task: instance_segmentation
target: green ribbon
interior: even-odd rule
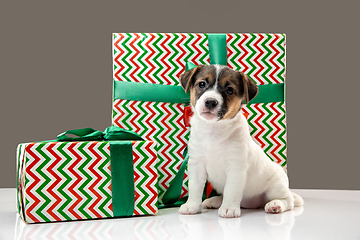
[[[115,217],[128,216],[132,216],[134,212],[135,199],[134,178],[133,160],[132,147],[132,141],[114,141],[110,143],[111,168],[112,184],[113,214]]]
[[[139,101],[159,102],[178,103],[190,103],[190,95],[185,93],[181,86],[167,85],[154,84],[146,83],[128,82],[124,81],[118,81],[114,80],[113,90],[113,95],[114,99],[130,100]]]
[[[186,94],[181,86],[140,83],[120,81],[114,81],[114,99],[130,100],[139,101],[159,102],[176,103],[190,103],[190,93]],[[258,103],[281,102],[284,101],[284,90],[285,84],[281,83],[280,84],[276,84],[258,85],[259,89],[259,93],[254,99],[249,102],[249,104]]]
[[[163,196],[162,200],[163,204],[168,205],[179,205],[175,204],[180,198],[182,188],[183,180],[184,175],[188,161],[189,158],[187,150],[187,146],[183,152],[184,160],[178,172],[175,177],[172,181],[167,190]]]
[[[91,128],[87,128],[71,130],[65,132],[58,135],[57,141],[109,141],[110,145],[111,169],[113,217],[131,216],[133,215],[135,202],[134,177],[132,142],[134,140],[143,140],[139,135],[134,132],[114,126],[110,127],[106,128],[104,132],[99,131]]]
[[[180,199],[181,194],[184,175],[188,161],[189,157],[187,147],[184,150],[183,154],[184,160],[178,172],[172,181],[162,198],[163,205],[159,205],[159,208],[172,207],[178,207],[185,203],[188,197],[184,197]],[[204,200],[210,197],[218,195],[220,195],[214,190],[213,189],[208,197],[206,192],[207,188],[207,184],[206,182],[203,192],[202,199]]]
[[[227,49],[226,38],[226,34],[208,34],[209,54],[210,60],[210,64],[216,64],[223,65],[227,66]]]

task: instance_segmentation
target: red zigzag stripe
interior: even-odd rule
[[[154,56],[155,52],[156,51],[152,48],[150,43],[152,43],[152,42],[155,38],[154,34],[150,34],[151,37],[149,41],[145,43],[145,47],[151,51],[151,54],[147,57],[146,57],[145,61],[150,67],[149,71],[145,73],[146,78],[152,83],[156,83],[156,81],[150,76],[151,72],[152,74],[156,68],[151,62],[149,59],[150,59]]]
[[[279,149],[281,145],[276,139],[275,137],[281,130],[277,124],[276,125],[275,120],[281,115],[279,111],[278,112],[275,106],[277,103],[273,102],[275,103],[271,103],[269,107],[273,110],[276,114],[272,119],[270,122],[276,129],[276,131],[269,137],[275,142],[275,146],[274,149],[270,152],[276,159],[278,164],[279,163],[281,162],[281,159],[277,156],[276,152],[278,148]]]
[[[229,44],[233,38],[231,34],[227,34],[226,37],[227,35],[227,41],[226,39],[227,45],[227,59],[231,58],[229,57],[234,53],[231,51],[231,47],[230,49]],[[229,68],[233,68],[232,67],[230,63],[229,61],[227,64],[227,65]]]
[[[258,60],[264,53],[260,47],[258,46],[260,42],[261,42],[263,38],[264,40],[264,36],[262,34],[258,34],[259,38],[260,37],[257,42],[254,43],[254,47],[261,53],[257,55],[255,59],[254,57],[254,62],[256,62],[256,64],[261,68],[253,75],[260,83],[260,85],[262,85],[265,83],[260,79],[262,78],[258,76],[264,68],[262,64],[260,64]]]
[[[157,193],[153,188],[151,185],[157,182],[157,174],[153,169],[151,166],[156,159],[157,157],[156,153],[151,149],[150,150],[150,146],[153,144],[147,144],[145,146],[146,151],[151,154],[153,161],[147,161],[148,163],[145,167],[151,174],[152,177],[151,178],[146,185],[147,189],[148,189],[151,191],[152,195],[151,199],[146,203],[146,205],[151,211],[152,212],[156,212],[156,211],[151,205],[156,199]],[[154,144],[156,143],[152,143]]]
[[[165,56],[164,56],[159,60],[167,67],[165,67],[163,72],[161,74],[162,79],[165,80],[168,85],[172,84],[171,83],[171,82],[166,76],[166,74],[171,68],[165,60],[171,53],[167,47],[166,49],[165,43],[167,43],[171,37],[169,34],[165,34],[166,37],[164,41],[160,44],[166,52]]]
[[[165,147],[162,151],[163,154],[166,161],[162,167],[161,168],[165,173],[167,176],[163,182],[162,185],[163,183],[164,188],[167,188],[165,183],[168,182],[171,177],[171,175],[166,169],[166,168],[170,163],[169,159],[171,159],[166,152],[170,147],[171,144],[166,137],[163,138],[163,139],[166,144],[165,143]],[[171,130],[165,121],[169,118],[171,114],[166,107],[165,108],[166,103],[162,103],[162,109],[167,113],[161,121],[161,122],[165,128],[167,128],[166,132],[162,135],[164,136],[167,136],[168,134]]]
[[[136,151],[133,151],[133,163],[135,167],[135,163],[139,160],[139,156],[136,153]],[[135,170],[134,168],[134,183],[136,183],[140,177],[140,176]],[[140,196],[140,195],[137,188],[136,187],[135,185],[135,201],[136,203]],[[139,212],[134,209],[134,213],[135,215],[139,215]],[[134,142],[133,143],[134,145]]]
[[[244,37],[242,41],[238,44],[238,47],[245,53],[239,58],[239,62],[243,67],[244,65],[244,70],[243,68],[242,72],[246,73],[249,68],[245,63],[243,60],[247,56],[249,52],[243,47],[244,42],[249,38],[246,34],[242,34],[243,38]]]
[[[71,193],[76,199],[76,201],[69,207],[68,211],[77,219],[81,219],[81,218],[74,210],[76,206],[78,206],[81,201],[82,198],[78,195],[74,189],[81,181],[81,177],[79,175],[76,171],[74,171],[75,166],[77,166],[81,160],[81,158],[73,148],[74,148],[75,144],[74,145],[70,145],[68,148],[69,152],[73,154],[75,158],[73,161],[73,164],[68,168],[69,170],[73,175],[76,180],[75,181],[68,189]]]
[[[200,48],[199,50],[196,46],[196,45],[200,40],[201,39],[201,35],[197,35],[197,33],[195,36],[196,38],[191,45],[193,50],[196,50],[194,51],[198,53],[192,58],[191,62],[195,63],[195,62],[199,57],[201,54]]]
[[[139,133],[141,129],[137,126],[139,125],[134,122],[141,114],[140,113],[135,106],[135,104],[138,102],[136,101],[132,101],[130,105],[130,109],[136,113],[134,114],[133,114],[130,120],[129,120],[134,129],[132,130],[135,131],[137,133]]]
[[[152,140],[152,135],[156,130],[156,128],[151,124],[150,120],[152,120],[156,115],[157,114],[153,111],[151,106],[149,105],[153,104],[151,102],[147,102],[145,105],[145,108],[151,113],[145,121],[145,123],[150,127],[148,128],[153,129],[145,136],[144,137],[145,139]]]
[[[259,121],[265,116],[265,113],[259,108],[259,104],[254,104],[254,108],[258,110],[260,112],[260,116],[257,117],[254,121],[259,128],[261,129],[258,134],[257,134],[253,137],[261,144],[261,148],[265,148],[264,147],[266,144],[262,141],[260,137],[261,135],[265,130],[265,129]]]
[[[279,38],[279,36],[275,34],[275,38],[269,45],[271,49],[275,51],[275,53],[269,60],[275,67],[275,68],[269,75],[272,80],[276,83],[280,83],[274,76],[274,75],[280,68],[277,63],[274,62],[274,59],[277,58],[280,53],[280,50],[279,52],[275,46],[274,48],[274,44]]]
[[[180,34],[181,38],[182,36],[181,40],[180,40],[176,43],[176,47],[179,48],[177,49],[183,53],[179,55],[179,56],[175,61],[180,65],[183,70],[185,70],[185,66],[183,62],[184,61],[181,61],[186,54],[186,51],[182,48],[180,44],[184,42],[183,41],[187,38],[186,37],[184,34]],[[181,75],[183,71],[179,71],[177,75],[177,78],[180,78],[180,74]]]
[[[119,59],[124,53],[124,52],[121,47],[118,46],[120,45],[118,45],[124,37],[124,35],[123,34],[119,34],[120,38],[116,41],[114,45],[120,53],[117,56],[114,60],[119,66],[119,70],[115,73],[115,76],[120,82],[121,80],[119,76],[120,72],[124,69],[124,67],[121,63],[120,61],[119,63]]]
[[[26,211],[26,215],[34,222],[41,222],[35,216],[31,214],[31,212],[41,201],[34,195],[33,195],[31,191],[33,190],[40,181],[40,179],[32,172],[34,167],[35,167],[36,163],[40,161],[40,159],[31,149],[35,144],[36,143],[32,143],[26,146],[26,152],[28,152],[33,159],[34,157],[34,159],[30,165],[26,167],[26,174],[27,174],[35,181],[30,185],[26,186],[26,193],[30,198],[34,200],[34,202]]]
[[[54,144],[53,143],[49,145],[46,150],[53,156],[55,157],[55,160],[51,160],[54,162],[47,168],[48,173],[52,176],[56,178],[56,181],[47,189],[50,195],[56,199],[56,201],[52,204],[51,205],[47,211],[56,221],[61,221],[61,220],[53,211],[60,203],[62,199],[56,194],[53,191],[54,187],[55,187],[60,183],[61,179],[53,170],[54,167],[60,162],[61,158],[53,149],[53,147],[56,145]]]
[[[135,37],[133,41],[128,45],[130,45],[132,50],[136,52],[135,53],[131,58],[130,56],[129,60],[135,67],[136,68],[131,70],[134,70],[128,75],[132,78],[130,79],[134,79],[135,82],[139,82],[138,78],[133,75],[140,69],[140,66],[136,64],[137,63],[133,60],[140,54],[140,52],[137,47],[134,46],[134,44],[140,37],[139,35],[135,33],[134,35]]]
[[[91,153],[95,156],[95,159],[92,159],[92,163],[89,168],[90,172],[95,175],[95,180],[93,184],[89,187],[89,189],[95,197],[95,200],[91,206],[89,206],[89,210],[98,218],[101,218],[101,216],[94,208],[100,201],[102,197],[101,196],[95,188],[99,183],[101,178],[101,177],[94,168],[99,161],[101,161],[101,157],[94,148],[95,147],[97,143],[95,141],[93,144],[92,142],[88,148]]]

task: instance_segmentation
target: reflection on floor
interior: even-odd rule
[[[158,216],[128,218],[85,221],[77,221],[57,223],[26,224],[19,218],[17,219],[16,230],[16,239],[32,239],[36,240],[49,239],[87,239],[91,240],[104,239],[119,239],[120,237],[124,239],[184,239],[193,240],[226,239],[230,239],[235,236],[238,238],[255,237],[259,239],[290,239],[290,233],[295,221],[295,217],[302,214],[305,209],[301,207],[281,214],[266,214],[263,209],[250,210],[242,209],[242,218],[230,219],[219,218],[216,210],[203,210],[202,214],[186,216],[178,214],[177,209],[164,209],[160,211]]]

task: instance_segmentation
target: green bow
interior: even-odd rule
[[[144,140],[138,134],[132,131],[126,130],[122,128],[114,126],[110,126],[104,130],[104,132],[90,128],[77,129],[71,130],[66,131],[58,135],[57,138],[58,141],[89,141],[112,140]],[[75,135],[75,137],[72,137],[68,135]]]

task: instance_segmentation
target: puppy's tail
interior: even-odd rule
[[[304,200],[297,194],[293,192],[292,193],[294,197],[294,207],[299,207],[304,205]]]

